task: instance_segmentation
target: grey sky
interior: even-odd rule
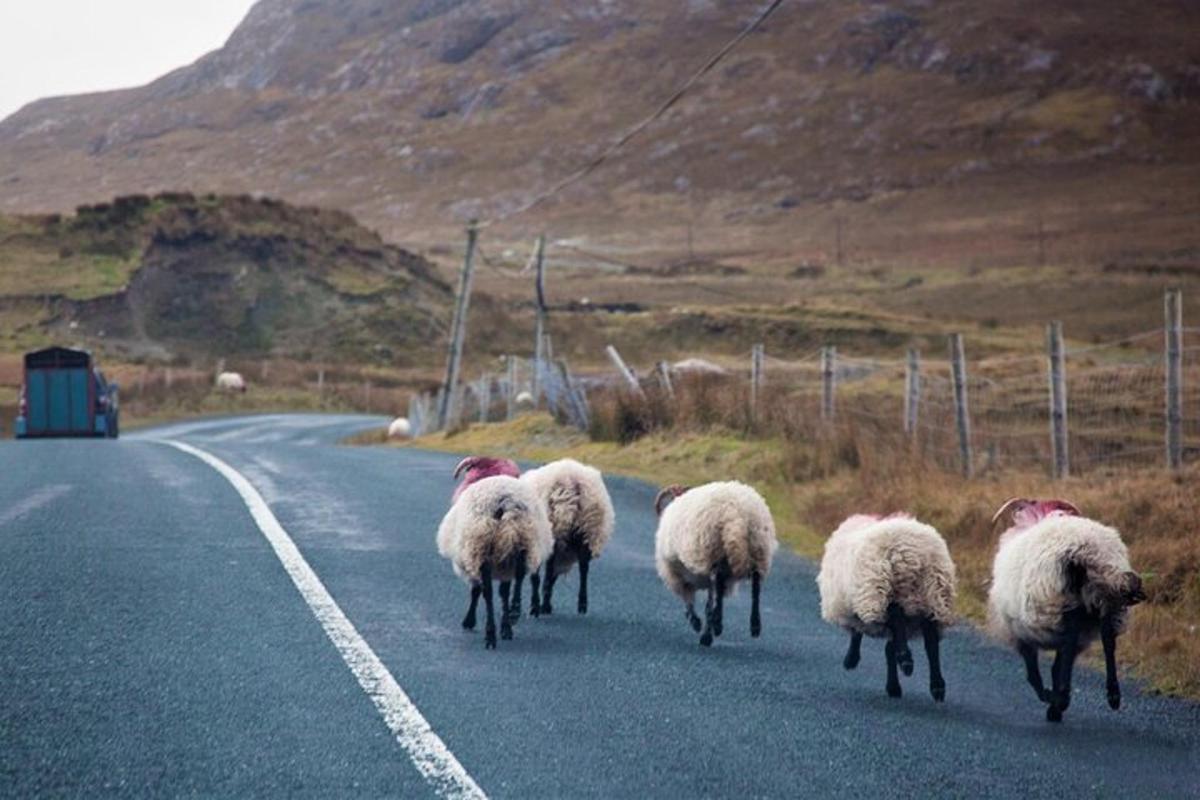
[[[255,0],[0,0],[0,120],[38,98],[141,85],[222,45]]]

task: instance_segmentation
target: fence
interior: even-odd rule
[[[588,398],[600,392],[633,394],[670,407],[661,420],[674,420],[670,412],[691,404],[690,419],[765,433],[780,429],[782,415],[846,427],[870,425],[873,430],[893,428],[926,457],[969,476],[1004,467],[1041,468],[1058,477],[1113,466],[1179,465],[1200,460],[1200,345],[1189,344],[1200,330],[1182,326],[1182,294],[1174,290],[1166,294],[1164,327],[1105,343],[1069,349],[1061,324],[1048,325],[1045,351],[973,360],[969,336],[951,335],[944,353],[909,352],[904,358],[882,359],[857,356],[828,346],[792,359],[773,357],[756,344],[743,368],[657,363],[640,375],[627,365],[613,346],[605,352],[615,369],[598,375],[574,375],[562,360],[509,358],[509,373],[462,386],[453,404],[455,422],[505,419],[515,414],[517,393],[529,392],[526,406],[543,405],[561,421],[587,431],[595,426]],[[432,432],[427,396],[414,398],[410,414],[419,433]],[[709,379],[704,387],[685,378],[703,370]],[[724,412],[715,410],[711,394],[722,396]],[[695,410],[704,401],[714,407],[704,413]]]

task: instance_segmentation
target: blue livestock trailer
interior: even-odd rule
[[[16,438],[63,437],[99,437],[116,438],[119,432],[119,406],[117,385],[106,381],[102,373],[94,367],[90,352],[58,347],[27,353],[24,359],[24,376],[15,428]]]

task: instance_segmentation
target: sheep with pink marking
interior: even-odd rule
[[[492,581],[498,581],[501,600],[501,639],[512,639],[512,625],[519,617],[522,583],[526,575],[537,570],[554,548],[550,525],[543,503],[531,487],[518,479],[519,468],[509,459],[471,457],[462,460],[455,468],[454,475],[463,479],[454,492],[452,505],[439,526],[436,540],[439,553],[451,561],[455,573],[470,585],[469,608],[461,624],[464,629],[473,630],[476,625],[478,600],[483,597],[486,609],[485,648],[494,649],[497,643]],[[509,595],[515,582],[515,596]]]
[[[898,671],[911,676],[914,662],[907,640],[918,632],[923,636],[930,672],[930,692],[935,701],[944,702],[946,687],[941,669],[940,642],[944,628],[952,623],[957,574],[946,544],[936,529],[905,514],[887,516],[855,515],[845,520],[827,540],[817,580],[820,594],[822,618],[850,632],[850,644],[842,665],[849,671],[860,663],[862,637],[886,638],[887,694],[898,699],[902,694]]]
[[[1115,661],[1116,639],[1128,624],[1129,608],[1145,599],[1140,576],[1132,570],[1126,547],[1117,530],[1084,516],[1076,506],[1064,500],[1037,500],[1014,498],[1007,501],[993,517],[993,524],[1007,518],[1009,525],[1001,536],[993,565],[993,578],[988,601],[989,627],[995,637],[1015,648],[1025,662],[1026,678],[1040,701],[1047,703],[1047,720],[1059,723],[1070,704],[1072,672],[1077,655],[1100,637],[1105,655],[1108,703],[1113,710],[1119,709],[1121,696]],[[1039,650],[1055,650],[1051,689],[1045,689],[1038,660]]]

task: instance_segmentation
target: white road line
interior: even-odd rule
[[[447,798],[475,798],[486,800],[486,795],[436,733],[334,600],[262,497],[246,478],[222,460],[203,450],[175,440],[156,440],[202,460],[224,476],[241,496],[261,531],[271,545],[286,571],[365,692],[379,711],[398,742],[437,794]]]

